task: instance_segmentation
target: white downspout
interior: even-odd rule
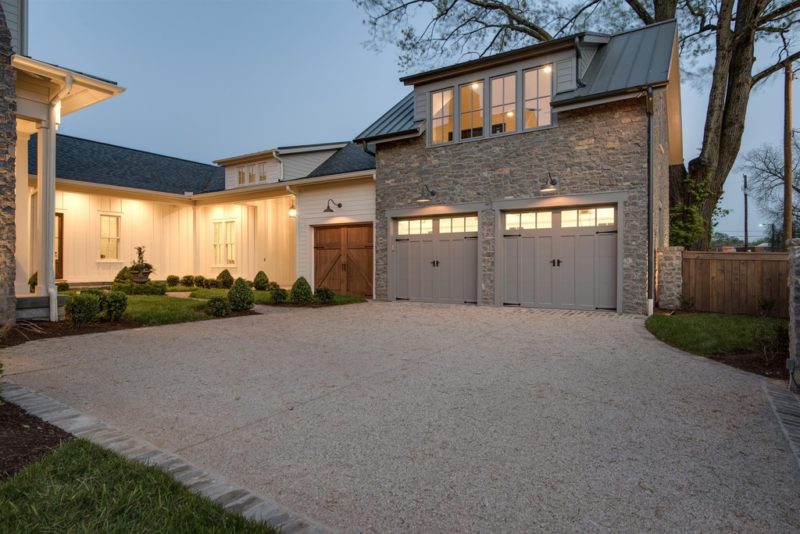
[[[56,161],[56,134],[61,121],[61,100],[71,92],[73,84],[72,74],[67,73],[64,87],[51,99],[49,109],[49,120],[50,126],[48,130],[50,151],[49,157],[48,174],[45,178],[48,183],[46,204],[47,208],[47,223],[46,232],[42,232],[47,239],[47,269],[45,273],[49,302],[50,322],[58,322],[58,297],[55,285],[54,256],[54,232]]]

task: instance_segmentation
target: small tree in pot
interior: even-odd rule
[[[151,273],[155,271],[152,265],[144,261],[145,246],[138,246],[133,248],[135,248],[137,255],[137,260],[132,263],[128,270],[131,276],[131,278],[134,282],[142,284],[147,282]]]

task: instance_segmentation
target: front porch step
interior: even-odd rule
[[[49,308],[49,297],[45,296],[21,296],[16,298],[16,320],[49,320],[50,315]],[[64,320],[65,316],[65,307],[67,296],[58,296],[58,314],[59,320]]]

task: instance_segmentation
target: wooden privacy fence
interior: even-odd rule
[[[784,252],[767,252],[763,253],[743,252],[720,253],[714,252],[694,252],[684,251],[682,257],[683,296],[687,304],[693,304],[695,311],[756,315],[762,313],[777,317],[788,317],[788,254]]]

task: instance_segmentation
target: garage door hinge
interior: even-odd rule
[[[468,236],[464,237],[465,240],[469,240],[471,239],[476,240],[479,238],[476,236]]]
[[[396,238],[396,241],[410,241],[410,239],[408,238]]]
[[[619,232],[616,230],[613,230],[609,231],[597,231],[596,234],[616,234]]]
[[[522,237],[522,234],[505,234],[504,237]]]
[[[505,302],[504,301],[503,306],[519,306],[522,304],[518,303],[509,303]]]

